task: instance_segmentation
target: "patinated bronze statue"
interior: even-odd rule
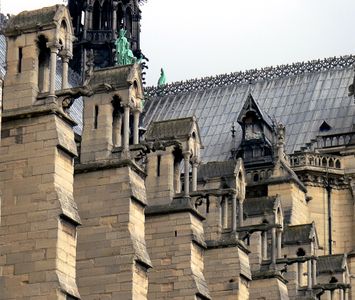
[[[130,44],[125,35],[126,35],[126,30],[122,29],[119,32],[119,38],[115,41],[116,51],[116,65],[126,65],[136,63],[137,59],[133,54],[132,50],[130,48]]]
[[[158,81],[158,85],[159,87],[165,85],[166,83],[166,76],[164,71],[162,67],[161,70],[161,72],[160,77]]]

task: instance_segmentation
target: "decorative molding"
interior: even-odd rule
[[[173,95],[197,91],[201,91],[212,88],[226,86],[243,83],[254,83],[266,80],[270,80],[278,78],[300,75],[308,73],[319,72],[334,69],[343,69],[355,64],[355,55],[346,55],[346,56],[327,58],[320,60],[314,60],[310,61],[277,66],[260,69],[254,69],[243,72],[237,72],[229,74],[225,74],[198,79],[176,82],[159,87],[154,86],[145,88],[146,95],[151,97]]]

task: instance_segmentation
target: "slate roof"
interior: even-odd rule
[[[193,116],[185,118],[155,122],[151,123],[145,135],[145,139],[148,141],[163,140],[167,140],[181,138],[186,138],[190,135],[193,128],[195,122]]]
[[[344,270],[343,266],[345,261],[345,255],[343,254],[338,254],[340,255],[335,255],[319,256],[317,262],[317,273],[322,273],[343,272]]]
[[[306,244],[310,243],[311,239],[312,230],[314,225],[312,223],[310,224],[292,225],[285,227],[283,235],[283,243],[286,244],[290,245],[295,244]]]
[[[6,58],[6,39],[4,35],[0,35],[0,73],[2,78],[4,78],[6,71],[5,69],[6,63],[5,64]]]
[[[243,72],[175,83],[161,88],[146,88],[146,94],[150,95],[145,104],[145,116],[143,122],[146,127],[150,122],[195,115],[199,124],[202,141],[205,147],[201,154],[203,161],[221,161],[229,158],[231,149],[239,145],[242,134],[240,126],[236,126],[236,137],[234,143],[231,134],[232,123],[237,121],[238,116],[250,92],[263,112],[286,126],[286,153],[293,153],[319,134],[319,128],[325,120],[332,128],[327,134],[350,131],[354,122],[355,114],[355,107],[353,97],[348,96],[348,87],[353,82],[354,74],[353,65],[355,60],[355,56],[345,56],[338,58],[334,58],[273,68]]]
[[[277,200],[277,196],[273,196],[271,197],[267,197],[249,198],[245,199],[244,204],[244,213],[247,217],[256,216],[261,216],[271,214],[275,213],[274,212],[275,205]]]
[[[234,173],[237,163],[237,161],[233,160],[226,160],[228,161],[214,162],[209,162],[205,164],[200,165],[198,169],[198,180],[201,180],[210,178],[221,177],[225,177],[234,175]]]
[[[5,32],[9,32],[15,29],[19,28],[24,29],[35,28],[51,24],[55,25],[53,20],[57,12],[60,5],[53,5],[55,6],[45,7],[40,9],[28,11],[24,11],[10,18],[6,27]]]
[[[77,134],[81,135],[82,131],[83,119],[82,121],[83,113],[83,98],[81,97],[77,99],[76,99],[72,105],[69,110],[69,114],[78,125],[74,127],[74,132]],[[68,74],[68,79],[69,87],[74,87],[81,86],[81,77],[71,69],[69,67]],[[56,76],[56,89],[59,90],[61,89],[62,79],[62,65],[58,61],[57,65]],[[1,55],[1,51],[0,49],[0,53]],[[0,42],[1,44],[1,39]]]
[[[128,85],[127,80],[132,69],[132,65],[124,65],[126,66],[122,66],[116,67],[118,66],[104,68],[102,69],[97,69],[90,80],[90,85],[110,84],[116,87],[128,87]]]
[[[353,67],[355,56],[345,56],[337,58],[331,58],[309,62],[229,74],[174,83],[160,88],[147,88],[143,124],[146,128],[153,121],[159,121],[196,115],[204,148],[200,153],[204,162],[227,160],[230,156],[230,150],[239,145],[242,134],[240,126],[236,126],[236,136],[234,141],[231,134],[232,124],[237,122],[238,116],[250,92],[266,117],[282,123],[286,126],[286,153],[292,153],[298,150],[317,135],[320,134],[319,128],[325,120],[332,128],[327,134],[351,131],[355,116],[355,110],[354,99],[348,95],[348,87],[353,82],[354,74]],[[75,129],[77,134],[81,134],[82,128],[82,114],[83,106],[82,99],[77,99],[70,110],[70,115],[80,124]],[[1,34],[0,39],[0,73],[5,75],[5,56],[6,50],[5,39]],[[69,81],[76,87],[80,82],[75,75],[69,75]],[[49,11],[47,17],[43,17],[43,23],[54,11],[53,6]],[[22,22],[26,22],[28,15],[24,15]]]

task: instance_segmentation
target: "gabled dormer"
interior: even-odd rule
[[[237,121],[241,125],[243,133],[242,140],[238,150],[237,156],[242,157],[246,164],[253,162],[254,163],[266,163],[272,161],[273,146],[273,142],[275,139],[276,134],[274,128],[272,120],[267,115],[263,113],[259,106],[251,94],[249,94],[238,117]]]
[[[158,121],[154,122],[150,124],[145,135],[145,141],[149,144],[152,151],[147,157],[147,175],[146,183],[148,198],[150,204],[165,204],[170,203],[171,199],[182,192],[185,197],[189,197],[189,193],[197,190],[197,169],[200,162],[200,151],[203,147],[196,118],[194,116],[184,118]],[[181,173],[182,169],[184,173],[184,183],[180,182]],[[190,169],[192,174],[190,179]]]

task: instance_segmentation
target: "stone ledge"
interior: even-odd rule
[[[255,187],[261,185],[267,185],[288,183],[292,182],[298,185],[301,190],[306,193],[307,193],[307,189],[305,186],[299,179],[292,176],[281,176],[283,177],[274,178],[270,178],[262,181],[258,183],[250,183],[249,182],[248,187]]]
[[[64,293],[75,298],[75,299],[79,299],[81,298],[79,293],[77,285],[74,279],[58,271],[57,270],[58,283],[59,281],[60,288]]]
[[[180,198],[174,198],[170,204],[149,206],[145,209],[145,215],[148,216],[171,214],[183,212],[189,212],[193,214],[195,216],[202,221],[206,218],[198,212],[192,204],[191,202],[191,198],[189,197],[182,197]]]
[[[192,242],[193,242],[200,247],[204,249],[207,249],[207,245],[205,241],[204,242],[204,237],[200,235],[196,235],[194,232],[192,235]]]
[[[42,116],[50,114],[54,114],[62,118],[66,121],[72,126],[76,126],[78,124],[67,114],[55,103],[51,103],[49,104],[39,105],[35,105],[23,108],[17,108],[4,111],[2,115],[2,121],[5,122],[11,121],[13,120],[29,118]]]
[[[329,290],[344,289],[350,289],[351,287],[351,285],[350,284],[342,283],[329,283],[325,284],[318,284],[314,286],[313,285],[313,289]]]
[[[135,261],[140,264],[145,268],[148,269],[153,267],[152,264],[151,260],[148,253],[145,242],[132,237],[132,241],[133,247],[135,251]]]
[[[67,219],[71,220],[74,224],[76,226],[81,225],[81,220],[78,212],[78,208],[76,202],[75,202],[72,194],[70,194],[66,191],[59,187],[56,187],[55,189],[60,203],[60,207],[62,212],[62,217],[63,215],[65,219]]]
[[[252,280],[259,280],[266,279],[275,278],[279,280],[285,284],[289,283],[288,282],[282,275],[279,271],[275,270],[269,270],[265,271],[253,271],[252,274]]]
[[[79,163],[75,165],[74,173],[77,174],[92,172],[109,169],[124,167],[130,167],[139,175],[144,179],[147,175],[136,163],[129,159],[107,159],[109,160],[105,160],[96,162],[83,163]]]
[[[207,247],[207,249],[226,248],[231,247],[237,247],[241,250],[247,254],[251,253],[251,252],[244,243],[240,240],[234,235],[231,235],[227,237],[222,237],[221,239],[217,240],[210,240],[206,241]]]

